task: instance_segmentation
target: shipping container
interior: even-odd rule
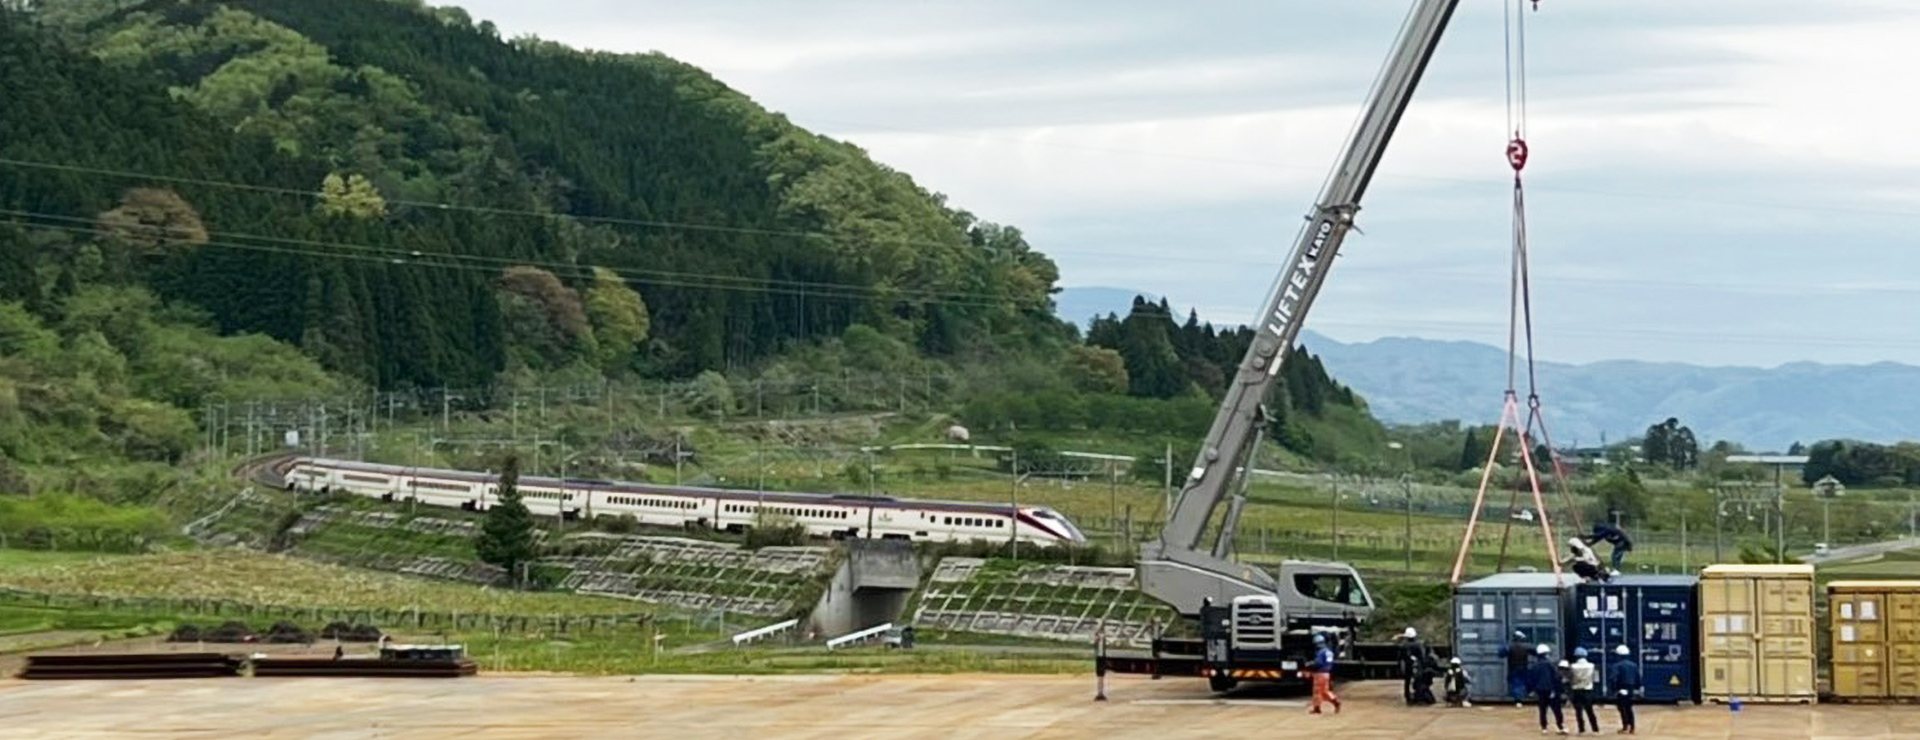
[[[1581,583],[1575,590],[1575,646],[1588,649],[1591,661],[1599,668],[1601,696],[1613,696],[1606,668],[1619,659],[1614,648],[1625,644],[1642,670],[1645,702],[1701,702],[1697,632],[1699,577],[1670,575],[1623,575],[1604,583]]]
[[[1565,645],[1573,586],[1579,579],[1571,573],[1559,576],[1549,573],[1501,573],[1457,586],[1453,611],[1456,652],[1472,679],[1469,696],[1474,701],[1495,701],[1508,699],[1506,652],[1518,630],[1529,651],[1538,644],[1552,645],[1554,660],[1569,656],[1572,649]]]
[[[1837,698],[1855,700],[1893,699],[1904,700],[1920,699],[1920,581],[1834,581],[1827,585],[1831,647],[1831,692]]]
[[[1703,698],[1719,702],[1738,699],[1744,702],[1810,702],[1816,697],[1815,664],[1814,568],[1810,565],[1746,565],[1724,564],[1703,568],[1700,587],[1701,675]]]

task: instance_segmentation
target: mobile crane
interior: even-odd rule
[[[1226,691],[1244,679],[1290,682],[1310,659],[1312,633],[1325,632],[1343,645],[1375,607],[1358,571],[1344,563],[1286,559],[1275,574],[1228,559],[1258,446],[1268,419],[1263,404],[1348,231],[1353,229],[1360,201],[1459,0],[1417,0],[1365,105],[1364,112],[1314,206],[1257,322],[1255,336],[1229,387],[1159,538],[1142,544],[1137,573],[1141,590],[1198,622],[1200,641],[1156,638],[1151,658],[1112,656],[1100,651],[1098,671],[1206,675],[1214,691]],[[1210,548],[1206,542],[1219,503],[1233,495]]]

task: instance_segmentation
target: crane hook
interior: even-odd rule
[[[1506,152],[1508,161],[1516,173],[1523,169],[1528,159],[1529,149],[1524,139],[1517,137],[1509,142]]]

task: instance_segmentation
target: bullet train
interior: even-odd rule
[[[999,504],[900,499],[885,497],[750,491],[584,479],[522,476],[517,483],[523,502],[533,514],[570,519],[628,515],[646,525],[693,526],[742,533],[767,515],[804,526],[811,535],[836,538],[871,538],[922,541],[1012,540],[1039,545],[1085,545],[1086,537],[1070,520],[1050,508]],[[296,456],[276,466],[288,490],[324,493],[343,492],[383,499],[483,511],[498,502],[498,474]]]

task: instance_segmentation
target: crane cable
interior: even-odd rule
[[[1506,158],[1514,173],[1513,248],[1510,266],[1509,327],[1507,382],[1502,411],[1463,539],[1452,571],[1451,582],[1459,583],[1485,500],[1488,485],[1508,424],[1512,423],[1542,531],[1548,559],[1556,576],[1561,574],[1560,561],[1532,452],[1533,431],[1537,425],[1552,457],[1552,445],[1541,410],[1534,359],[1529,278],[1527,263],[1525,205],[1522,172],[1531,154],[1526,138],[1525,13],[1515,13],[1515,5],[1530,0],[1518,0],[1513,4],[1503,4],[1505,55],[1507,128],[1512,134],[1506,145]],[[1517,384],[1520,330],[1525,327],[1529,414],[1524,422],[1519,418]],[[1555,458],[1554,466],[1564,508],[1573,509],[1564,481],[1564,472]],[[1513,520],[1510,514],[1505,519],[1498,566],[1503,568]],[[1509,513],[1518,501],[1519,485],[1510,494]]]

